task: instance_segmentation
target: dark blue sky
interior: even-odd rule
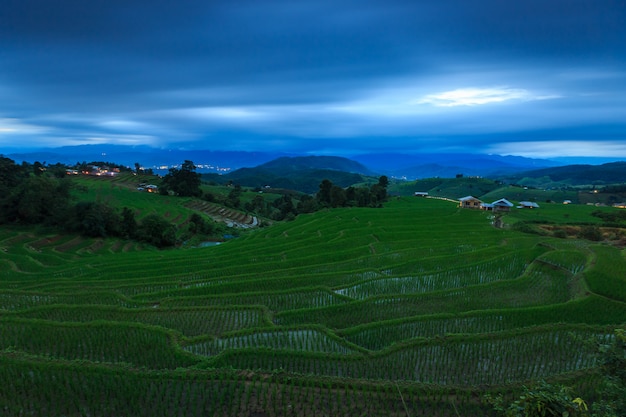
[[[626,159],[626,0],[439,0],[435,1],[399,0],[240,0],[234,1],[166,0],[4,0],[0,17],[0,153],[30,148],[109,143],[174,148],[270,150],[319,154],[349,154],[372,151],[497,153],[535,157],[594,156]]]

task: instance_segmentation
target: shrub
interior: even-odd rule
[[[601,241],[603,238],[602,234],[600,230],[597,226],[583,226],[580,230],[579,234],[578,234],[580,238],[595,241]]]

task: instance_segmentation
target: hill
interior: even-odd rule
[[[282,157],[265,163],[253,168],[242,168],[221,176],[211,175],[204,175],[203,179],[222,183],[233,182],[246,187],[261,188],[265,187],[289,189],[309,194],[316,193],[322,180],[327,179],[339,186],[345,187],[366,181],[368,175],[375,175],[367,167],[343,157],[321,156],[307,156],[305,157]]]
[[[548,160],[535,159],[513,156],[487,155],[460,153],[409,153],[405,154],[399,153],[379,153],[373,154],[354,155],[350,158],[361,163],[380,173],[398,178],[414,179],[418,178],[445,177],[449,178],[454,177],[458,174],[463,174],[467,176],[477,176],[490,177],[539,168],[561,165],[556,162]]]
[[[426,192],[431,196],[436,196],[457,199],[468,195],[472,195],[478,197],[502,188],[504,185],[500,182],[485,178],[469,177],[461,177],[459,178],[429,178],[412,181],[394,183],[389,190],[390,193],[404,196],[414,195],[415,192]]]
[[[598,165],[586,165],[580,164],[534,170],[521,172],[514,175],[509,175],[502,178],[508,182],[513,182],[524,185],[543,186],[586,186],[618,184],[626,183],[626,162],[615,162]]]
[[[281,157],[258,166],[258,168],[271,171],[276,175],[283,176],[287,176],[295,172],[321,170],[330,170],[374,176],[376,174],[363,165],[348,158],[333,156],[302,156],[298,157]]]

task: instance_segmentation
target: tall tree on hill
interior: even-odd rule
[[[336,185],[332,185],[330,192],[330,204],[333,208],[346,206],[347,201],[346,194],[345,190],[341,187]]]
[[[383,175],[379,179],[378,183],[373,185],[370,190],[371,195],[372,205],[379,205],[387,199],[387,187],[389,182],[387,177]]]
[[[202,195],[200,187],[201,183],[201,178],[200,174],[196,173],[196,167],[191,160],[185,160],[182,165],[181,169],[173,168],[170,169],[168,174],[163,179],[163,183],[162,187],[169,191],[171,191],[180,196],[187,196],[198,197]]]
[[[332,182],[328,179],[324,179],[319,186],[319,190],[316,197],[321,206],[329,206],[331,202],[331,190],[333,186]]]

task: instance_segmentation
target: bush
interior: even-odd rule
[[[495,398],[487,397],[487,400],[493,404],[495,410],[502,416],[509,417],[534,417],[557,416],[587,416],[587,405],[581,398],[572,398],[569,388],[559,385],[552,385],[543,381],[531,388],[524,387],[524,392],[520,397],[508,406],[504,405],[503,397],[499,396]]]
[[[557,229],[553,232],[553,236],[558,238],[562,238],[563,239],[568,237],[567,233],[565,230],[561,229]]]
[[[603,240],[603,236],[600,230],[597,226],[582,226],[578,235],[581,238],[593,241],[599,241]]]

